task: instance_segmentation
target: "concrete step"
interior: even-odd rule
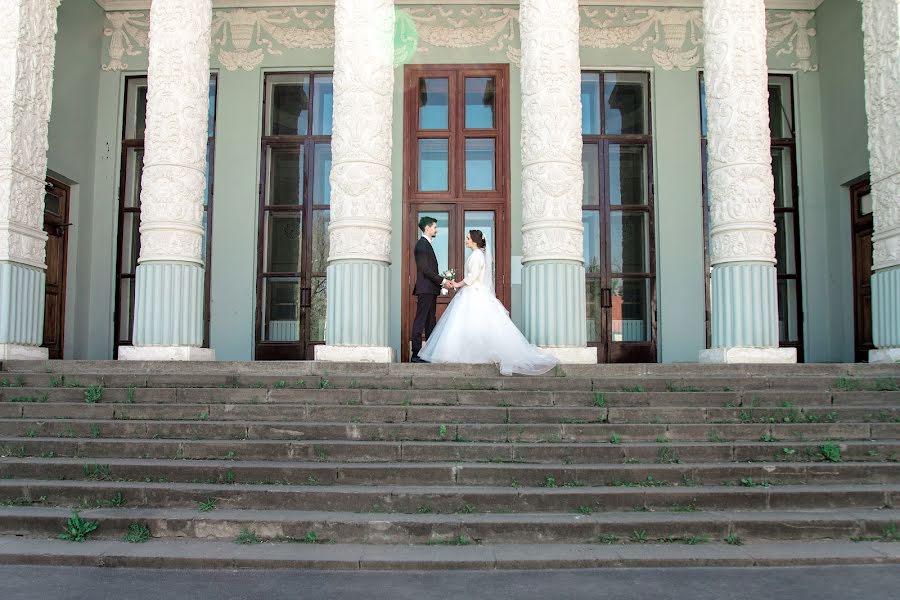
[[[29,456],[149,458],[192,459],[286,460],[290,459],[363,462],[505,462],[582,464],[587,463],[663,463],[803,461],[827,461],[823,446],[836,446],[833,459],[872,462],[900,460],[900,440],[848,441],[799,441],[775,443],[732,442],[600,443],[523,443],[390,441],[301,440],[294,441],[244,440],[112,439],[0,437],[0,458]]]
[[[579,481],[552,480],[553,487],[434,486],[350,485],[318,486],[162,483],[27,480],[0,481],[0,505],[92,508],[113,505],[131,508],[196,508],[204,501],[215,499],[217,509],[316,511],[405,514],[566,513],[590,514],[596,512],[633,510],[689,512],[738,510],[875,509],[900,506],[900,485],[841,485],[788,485],[760,487],[706,486],[674,487],[590,487]]]
[[[112,540],[92,541],[76,544],[60,540],[13,537],[0,537],[0,563],[23,565],[199,569],[259,569],[390,570],[536,570],[604,568],[803,566],[900,564],[900,544],[873,542],[766,542],[729,545],[717,540],[704,544],[685,545],[685,541],[663,544],[511,544],[454,546],[438,545],[415,545],[315,544],[276,542],[242,545],[226,541],[175,539],[154,539],[138,544]]]
[[[801,462],[762,463],[628,464],[595,464],[569,465],[561,463],[540,464],[380,463],[349,463],[293,461],[128,459],[122,458],[85,459],[69,458],[4,458],[0,465],[0,479],[13,482],[25,479],[40,480],[209,483],[228,482],[262,485],[438,485],[495,486],[516,488],[546,486],[550,476],[561,487],[567,482],[578,482],[586,486],[603,486],[643,488],[706,485],[720,485],[746,488],[764,485],[821,484],[892,484],[900,482],[900,462],[878,462],[805,463]]]
[[[606,535],[621,539],[658,540],[693,536],[720,540],[732,534],[744,539],[785,541],[834,540],[875,537],[896,526],[900,511],[855,509],[803,511],[700,511],[691,513],[673,512],[608,512],[589,514],[528,513],[506,514],[406,514],[270,510],[218,510],[202,513],[194,509],[125,508],[80,510],[81,519],[98,523],[95,538],[121,538],[131,523],[139,522],[148,527],[153,537],[184,537],[206,539],[235,539],[244,529],[264,538],[284,537],[302,540],[311,531],[318,540],[333,540],[340,543],[401,544],[448,543],[461,539],[488,544],[521,543],[599,543]],[[49,536],[59,534],[71,513],[70,509],[33,507],[0,507],[0,535]]]

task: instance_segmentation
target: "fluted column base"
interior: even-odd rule
[[[585,273],[583,265],[577,262],[546,262],[527,263],[523,268],[523,333],[530,342],[546,350],[555,356],[564,364],[597,364],[597,348],[587,348]]]
[[[332,262],[327,268],[327,303],[325,336],[327,345],[315,347],[315,359],[323,361],[356,362],[394,362],[394,351],[389,345],[389,333],[390,269],[386,263],[380,261],[347,260]]]
[[[14,262],[5,261],[0,263],[0,360],[45,360],[49,357],[47,348],[42,348],[43,338],[45,300],[45,273],[42,269]]]
[[[894,362],[900,359],[900,307],[900,266],[879,270],[874,272],[871,279],[872,291],[872,326],[873,342],[877,349],[870,352],[870,362]]]
[[[136,294],[133,338],[135,346],[124,346],[119,348],[119,360],[162,360],[207,361],[214,360],[214,352],[203,347],[204,267],[194,263],[168,262],[145,262],[138,266],[136,276]]]

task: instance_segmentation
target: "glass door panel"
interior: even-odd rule
[[[490,250],[492,258],[496,256],[496,218],[494,211],[466,211],[464,214],[464,225],[462,235],[463,241],[470,230],[477,230],[481,231],[485,239],[486,245]],[[464,246],[465,250],[465,260],[466,262],[471,254],[472,250]],[[493,274],[495,278],[494,284],[495,290],[498,287],[496,279],[496,265]],[[458,269],[459,280],[465,275]]]

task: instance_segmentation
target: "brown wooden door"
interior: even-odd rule
[[[875,349],[872,339],[872,326],[871,275],[873,260],[873,246],[872,242],[873,224],[873,210],[870,192],[870,182],[866,180],[851,187],[851,210],[853,261],[855,341],[855,355],[858,362],[867,362],[869,350]]]
[[[47,265],[46,278],[43,347],[49,348],[49,359],[63,359],[67,268],[67,259],[69,203],[70,188],[60,182],[48,178],[45,196],[44,229],[48,236],[46,251],[46,261]]]
[[[402,317],[401,334],[401,361],[409,360],[411,328],[416,306],[413,290],[416,277],[414,247],[420,236],[418,221],[423,215],[438,219],[439,233],[434,243],[440,272],[453,268],[461,280],[468,252],[463,243],[468,230],[477,229],[483,232],[494,253],[496,296],[510,309],[510,236],[508,215],[510,199],[509,170],[509,65],[408,65],[405,70],[404,115],[404,176]],[[438,298],[438,320],[452,298],[452,293]]]

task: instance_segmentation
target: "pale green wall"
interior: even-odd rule
[[[665,362],[695,361],[705,342],[698,73],[702,60],[690,70],[665,70],[654,64],[648,52],[630,48],[607,50],[582,48],[583,68],[642,70],[651,74],[654,145],[659,359]],[[251,71],[227,71],[213,56],[212,67],[219,77],[213,233],[211,344],[221,360],[245,360],[252,357],[255,319],[255,282],[262,83],[265,71],[312,69],[330,70],[333,58],[332,50],[287,50],[281,55],[266,55],[262,67]],[[769,55],[772,71],[794,73],[799,121],[801,208],[804,290],[808,359],[833,360],[844,356],[833,349],[845,347],[843,307],[833,298],[830,265],[819,257],[829,252],[834,260],[841,257],[824,228],[834,228],[839,219],[833,205],[842,190],[830,191],[841,177],[832,173],[838,154],[827,145],[843,135],[823,126],[839,111],[835,103],[856,109],[856,102],[845,102],[836,87],[845,87],[844,66],[828,67],[847,50],[828,48],[819,73],[795,73],[790,55]],[[97,58],[93,70],[99,89],[92,215],[94,229],[90,236],[90,306],[80,306],[78,314],[90,331],[82,357],[103,358],[111,356],[113,287],[121,105],[125,75],[144,73],[147,56],[127,57],[129,72],[121,73],[100,72]],[[394,93],[394,191],[393,206],[391,344],[399,351],[400,343],[402,191],[402,69],[397,69]],[[511,212],[512,256],[521,256],[520,105],[519,69],[511,64]],[[509,63],[505,49],[429,49],[416,55],[415,63]],[[828,20],[841,20],[828,13],[824,28],[820,22],[818,43],[843,43]],[[513,284],[513,318],[521,314],[521,286]],[[841,2],[828,0],[821,9],[827,13]],[[862,97],[861,78],[855,87],[851,95]],[[820,98],[820,83],[830,97]],[[103,33],[92,29],[95,40]]]
[[[819,38],[823,156],[824,164],[824,207],[828,213],[819,236],[827,246],[827,253],[820,254],[819,262],[828,265],[827,277],[823,291],[824,299],[830,306],[828,323],[831,360],[853,361],[854,351],[852,260],[849,193],[843,184],[868,173],[867,124],[865,109],[863,50],[860,3],[854,0],[826,0],[817,10],[817,26]]]
[[[64,357],[68,358],[88,356],[88,344],[92,333],[84,316],[88,311],[94,290],[91,284],[93,271],[91,240],[97,225],[93,222],[91,210],[94,190],[95,149],[94,141],[98,118],[98,103],[102,41],[103,13],[96,3],[82,0],[64,0],[58,10],[58,32],[56,40],[53,99],[49,133],[48,172],[72,186],[72,193],[70,198],[69,263],[67,274],[67,299]]]

